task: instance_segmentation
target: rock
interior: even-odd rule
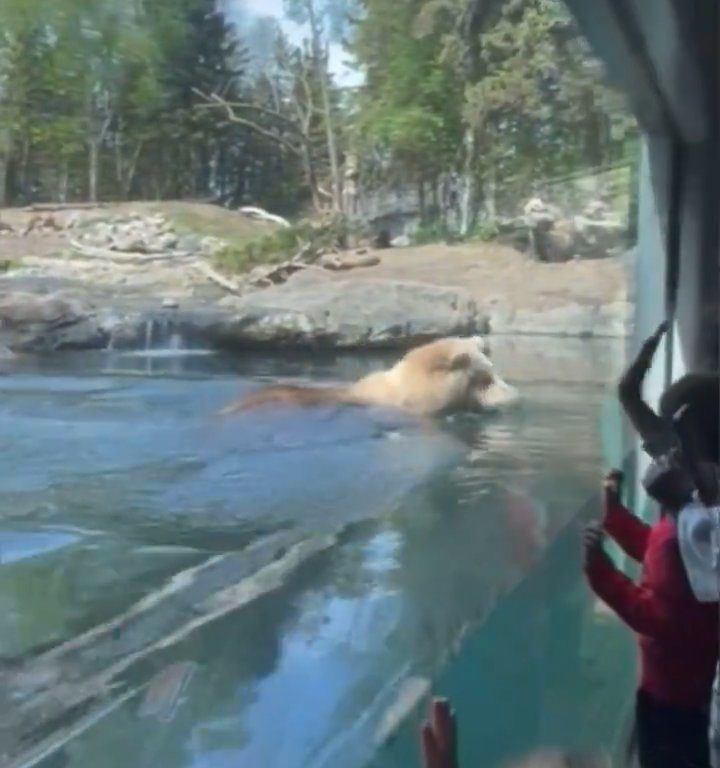
[[[390,245],[393,247],[408,247],[411,243],[409,236],[405,235],[400,235],[390,240]]]
[[[218,238],[210,236],[205,236],[200,239],[200,250],[204,255],[213,256],[225,248],[227,244],[222,240]]]
[[[115,237],[113,241],[110,245],[111,249],[122,252],[148,253],[148,248],[143,239],[137,236],[131,235],[123,237],[121,236]]]
[[[173,230],[172,225],[160,213],[144,217],[133,214],[128,216],[116,217],[110,221],[98,221],[88,228],[80,240],[80,244],[126,253],[174,255],[179,243],[179,237]],[[193,238],[186,241],[188,251],[196,251],[200,249],[200,238]]]
[[[248,345],[303,346],[345,348],[401,348],[442,336],[486,333],[487,321],[469,295],[461,289],[437,287],[420,283],[368,279],[348,281],[334,281],[322,280],[304,284],[290,283],[240,297],[235,303],[232,316],[219,322],[212,328],[211,333],[221,344],[236,346]]]
[[[512,309],[503,304],[498,304],[491,307],[489,321],[491,334],[544,335],[578,337],[622,337],[629,334],[632,312],[632,306],[629,302],[619,301],[614,303],[605,305],[571,303],[554,307],[534,309]]]
[[[13,292],[0,295],[0,343],[14,351],[46,351],[77,348],[92,348],[104,345],[107,336],[95,319],[92,309],[80,302],[57,293],[47,294],[36,294],[24,292]]]
[[[202,239],[196,235],[190,234],[188,235],[182,235],[178,237],[177,244],[178,251],[179,250],[192,253],[202,251],[201,241]]]

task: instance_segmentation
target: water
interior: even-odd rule
[[[17,363],[0,378],[0,460],[7,471],[0,476],[0,607],[4,618],[0,644],[0,750],[7,765],[88,766],[306,767],[414,764],[414,738],[393,739],[402,702],[423,695],[431,681],[453,691],[453,657],[483,642],[488,669],[476,671],[477,698],[467,703],[492,725],[494,705],[479,688],[517,684],[518,665],[495,663],[506,647],[532,638],[529,606],[557,619],[543,624],[543,648],[578,646],[578,614],[595,634],[592,605],[580,581],[575,538],[567,542],[567,525],[596,488],[603,461],[600,419],[606,379],[622,360],[618,345],[564,342],[537,362],[527,346],[493,349],[500,368],[527,398],[521,409],[503,415],[455,418],[432,428],[388,412],[332,409],[309,412],[271,411],[221,421],[216,411],[256,381],[281,376],[327,380],[352,379],[385,362],[368,357],[224,359],[216,355],[185,354],[176,339],[163,354],[136,356],[116,351]],[[555,699],[541,705],[565,712],[579,708],[569,669],[577,666],[578,647],[571,659],[556,651],[538,660],[542,691],[555,690]],[[555,718],[553,727],[528,729],[522,744],[577,742],[578,728]],[[484,749],[472,748],[473,765],[491,765],[512,754],[516,740],[498,737]],[[550,588],[522,597],[523,577],[550,560],[556,572]],[[584,703],[591,714],[607,694],[583,680]],[[524,708],[497,710],[496,735]]]

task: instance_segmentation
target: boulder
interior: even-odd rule
[[[173,230],[172,224],[158,213],[143,217],[136,214],[131,214],[127,216],[117,216],[109,221],[98,221],[86,228],[78,239],[79,244],[123,253],[138,254],[166,254],[171,258],[182,241],[195,245],[191,250],[200,250],[200,239],[180,238]]]
[[[463,289],[445,288],[420,283],[367,279],[363,280],[339,281],[317,278],[313,281],[290,282],[284,285],[245,295],[234,301],[232,314],[214,324],[211,333],[219,343],[232,346],[255,345],[349,348],[401,348],[442,336],[477,334],[487,332],[487,318],[478,311],[475,301]]]
[[[629,334],[632,317],[632,305],[624,300],[605,305],[570,303],[557,306],[534,309],[512,309],[501,303],[492,308],[489,320],[491,334],[528,335],[540,335],[589,338],[594,337],[620,338]]]
[[[10,292],[0,295],[0,345],[15,351],[47,351],[77,348],[91,348],[104,345],[106,337],[91,308],[81,302],[58,293],[42,294],[23,292]]]

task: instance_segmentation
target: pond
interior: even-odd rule
[[[523,748],[546,740],[573,745],[579,738],[575,720],[558,717],[545,730],[523,724],[527,707],[499,707],[488,692],[519,685],[528,665],[493,662],[505,653],[535,653],[535,686],[555,692],[542,705],[567,712],[579,707],[576,677],[580,623],[594,614],[574,555],[547,555],[596,489],[604,463],[601,415],[609,378],[623,358],[617,342],[555,342],[539,363],[528,366],[522,346],[498,349],[498,367],[523,391],[524,403],[509,413],[447,419],[433,428],[390,413],[349,409],[271,410],[221,420],[216,411],[239,393],[263,380],[287,376],[318,381],[353,379],[388,362],[380,356],[254,356],[231,359],[170,348],[136,353],[88,353],[17,362],[0,373],[0,608],[3,614],[0,748],[4,765],[244,768],[413,765],[414,738],[395,734],[404,714],[435,683],[452,690],[453,665],[478,641],[490,670],[474,668],[473,685],[494,681],[468,703],[495,736],[468,748],[474,764],[492,766],[513,754],[518,744],[502,730],[524,727]],[[557,562],[552,590],[518,593],[548,556]],[[584,702],[592,712],[606,694],[584,683]],[[545,618],[542,644],[533,641],[539,615]]]

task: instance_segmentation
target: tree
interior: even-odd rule
[[[361,101],[361,130],[378,156],[392,159],[391,165],[413,175],[450,173],[462,175],[461,231],[468,232],[482,204],[494,211],[497,182],[517,198],[538,178],[604,163],[621,155],[633,126],[618,97],[602,84],[600,71],[563,6],[554,0],[508,0],[491,13],[479,8],[477,0],[412,0],[390,4],[375,0],[364,0],[362,16],[353,37],[353,51],[368,75]]]
[[[317,83],[320,98],[319,102],[326,140],[330,175],[332,207],[335,212],[343,212],[343,189],[341,140],[339,135],[336,105],[333,101],[333,87],[329,70],[329,44],[332,39],[337,40],[343,33],[351,4],[350,0],[288,0],[284,0],[287,16],[298,23],[306,24],[309,30],[309,40],[304,55],[304,64],[309,71],[305,76]]]
[[[358,116],[358,130],[366,157],[372,158],[365,172],[395,173],[402,179],[412,179],[418,186],[422,211],[424,207],[424,192],[426,183],[436,188],[440,175],[454,165],[461,139],[462,81],[442,57],[442,35],[436,32],[408,35],[408,31],[415,32],[415,26],[424,5],[423,0],[389,4],[378,0],[366,0],[362,19],[355,32],[352,49],[357,59],[366,69],[366,85],[359,95]]]

